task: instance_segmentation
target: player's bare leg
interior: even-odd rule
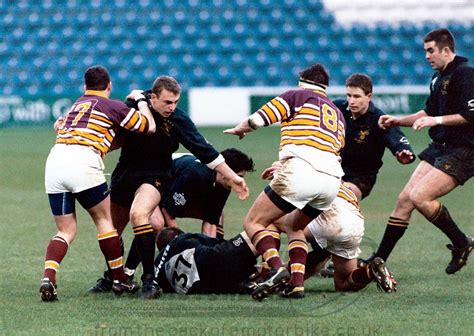
[[[446,246],[451,250],[452,258],[446,269],[446,273],[451,274],[455,273],[461,269],[467,262],[469,255],[474,247],[474,242],[472,238],[466,236],[460,229],[452,218],[447,208],[438,201],[439,198],[449,193],[459,185],[458,181],[453,177],[438,169],[430,166],[431,167],[423,177],[414,187],[410,194],[410,198],[417,210],[429,221],[442,231],[452,242]]]

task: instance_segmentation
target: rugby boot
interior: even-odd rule
[[[145,299],[157,299],[161,294],[162,290],[159,286],[153,275],[149,274],[143,274],[141,278],[142,280],[143,285],[142,290],[142,297]]]
[[[89,294],[90,293],[103,293],[110,292],[112,289],[113,281],[109,275],[109,271],[105,271],[103,275],[103,277],[99,278],[94,286],[88,289]]]
[[[252,294],[252,298],[256,300],[261,301],[276,292],[282,289],[288,282],[290,278],[290,272],[283,266],[277,269],[270,269],[269,273],[266,280],[258,283],[256,288]]]
[[[334,263],[331,261],[329,261],[324,268],[323,268],[319,271],[319,275],[322,277],[329,278],[333,278],[334,276]]]
[[[284,298],[299,299],[301,299],[305,297],[304,287],[294,286],[288,284],[285,287],[280,293],[280,296]]]
[[[469,255],[472,251],[474,247],[474,239],[471,237],[467,237],[468,242],[466,246],[462,248],[458,248],[454,247],[450,244],[447,245],[447,248],[451,250],[452,258],[446,269],[446,274],[453,274],[459,271],[462,267],[466,265]]]
[[[133,294],[136,293],[139,288],[139,285],[135,282],[127,278],[128,279],[124,282],[120,282],[119,280],[113,280],[112,289],[115,295],[121,295],[125,292]]]
[[[40,289],[39,289],[41,296],[42,301],[53,301],[57,300],[57,292],[55,284],[52,283],[49,279],[50,278],[43,278],[41,282]]]
[[[397,283],[392,273],[387,268],[383,259],[379,257],[375,257],[368,265],[369,269],[373,276],[373,280],[376,282],[378,289],[388,293],[396,292],[397,288]]]

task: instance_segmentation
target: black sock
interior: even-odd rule
[[[387,224],[385,232],[377,251],[375,256],[380,257],[386,261],[397,243],[401,238],[404,234],[409,224],[408,221],[403,220],[399,218],[393,217],[389,217],[389,220]]]
[[[145,224],[133,228],[133,232],[134,231],[137,248],[143,268],[143,274],[154,274],[154,265],[155,241],[155,237],[152,226],[149,224]]]
[[[429,218],[426,219],[434,224],[438,228],[450,239],[454,247],[463,248],[466,244],[467,240],[466,236],[459,228],[450,216],[449,212],[445,206],[440,203],[439,209]]]
[[[134,270],[137,268],[140,263],[140,257],[137,246],[137,238],[135,237],[132,242],[126,261],[125,266],[127,269]]]

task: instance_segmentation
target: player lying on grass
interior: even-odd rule
[[[207,293],[236,293],[253,289],[252,283],[247,282],[245,286],[240,283],[254,273],[258,253],[245,232],[227,241],[220,240],[199,234],[183,233],[175,228],[166,228],[159,233],[157,243],[160,252],[155,261],[157,280],[164,291],[186,294]],[[362,268],[357,268],[357,258],[360,252],[359,247],[364,229],[363,219],[355,195],[343,184],[337,197],[329,209],[325,211],[316,219],[312,221],[304,231],[306,239],[312,244],[313,249],[308,256],[305,278],[315,274],[331,254],[334,258],[335,270],[334,282],[336,291],[355,291],[363,288],[373,281],[377,282],[378,287],[387,292],[397,291],[397,283],[386,267],[382,259],[378,258]],[[263,176],[268,177],[279,167],[275,165],[265,171]],[[304,291],[297,291],[298,295],[292,295],[291,298],[303,298]],[[262,299],[269,295],[261,295],[256,299]],[[277,225],[282,228],[282,219]]]

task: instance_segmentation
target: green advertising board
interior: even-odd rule
[[[62,96],[50,97],[33,97],[11,96],[0,96],[0,127],[17,126],[32,126],[51,125],[60,116],[66,114],[73,103],[78,97],[66,97]],[[188,97],[187,93],[182,93],[178,107],[188,112]]]

